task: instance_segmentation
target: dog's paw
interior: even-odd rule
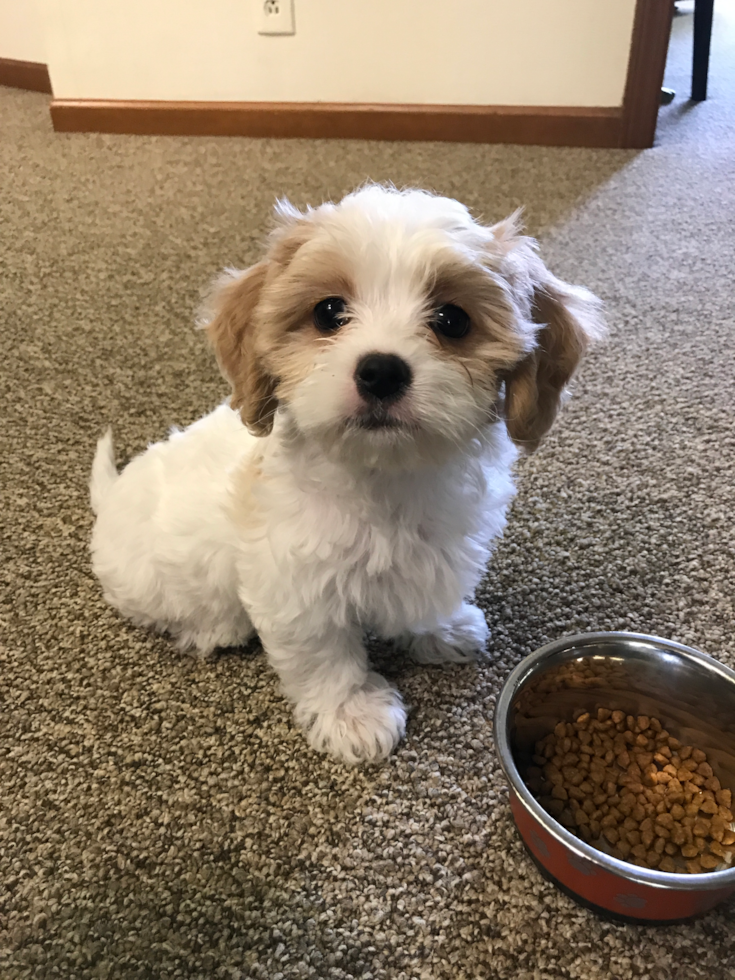
[[[391,753],[405,733],[406,713],[400,694],[379,674],[369,673],[364,684],[336,708],[314,713],[311,709],[296,705],[296,721],[305,728],[310,746],[320,752],[325,752],[348,764],[365,762],[374,763],[383,760]]]
[[[428,633],[411,635],[408,642],[408,654],[416,662],[428,664],[453,663],[466,663],[476,659],[479,654],[484,651],[489,637],[489,631],[484,615],[480,609],[465,602],[453,619],[436,631]]]

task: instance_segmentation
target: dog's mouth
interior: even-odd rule
[[[385,412],[377,410],[361,414],[350,418],[347,423],[348,428],[372,432],[389,431],[406,431],[415,427],[411,424]]]
[[[367,416],[353,420],[357,428],[373,431],[402,428],[402,424],[398,420],[390,418],[383,418],[372,416]]]

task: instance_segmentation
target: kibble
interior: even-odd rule
[[[723,788],[702,750],[683,744],[666,730],[658,719],[643,715],[626,715],[622,710],[600,707],[594,712],[579,712],[572,723],[560,721],[551,733],[535,744],[533,764],[527,771],[527,784],[544,808],[570,831],[594,846],[595,841],[616,857],[638,865],[673,873],[704,873],[732,863],[735,844],[731,789]]]

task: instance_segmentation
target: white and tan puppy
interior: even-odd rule
[[[548,271],[513,219],[484,228],[456,201],[413,190],[403,192],[371,184],[341,201],[301,213],[283,202],[276,209],[277,224],[263,260],[244,272],[229,271],[216,285],[203,321],[224,374],[232,385],[232,399],[186,430],[148,448],[117,475],[110,433],[99,442],[91,480],[92,505],[97,517],[92,540],[93,565],[109,602],[136,623],[173,634],[181,648],[206,654],[218,647],[244,643],[256,630],[311,745],[348,762],[379,759],[389,754],[404,733],[406,716],[400,694],[368,666],[363,630],[402,640],[415,660],[432,663],[467,660],[485,646],[488,632],[482,612],[470,603],[513,494],[512,469],[518,446],[532,451],[553,423],[562,394],[590,340],[600,334],[599,303],[587,290],[562,283]]]

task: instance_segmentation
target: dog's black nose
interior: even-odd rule
[[[410,367],[403,359],[393,354],[372,353],[362,357],[358,363],[355,372],[355,379],[358,390],[363,397],[382,400],[399,397],[410,384],[412,379]]]

